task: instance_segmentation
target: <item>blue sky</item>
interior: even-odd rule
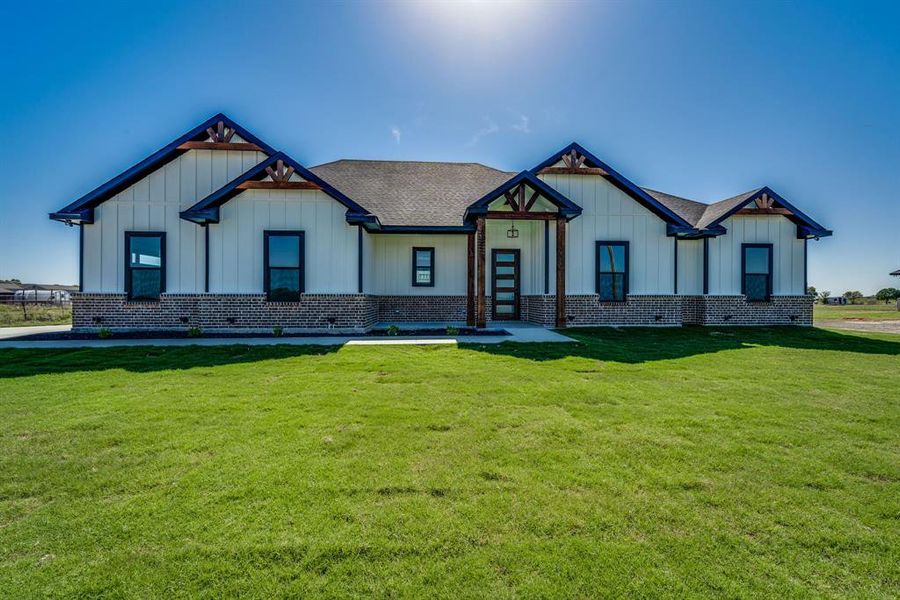
[[[223,111],[271,144],[310,166],[341,157],[473,161],[513,170],[529,168],[569,141],[577,140],[638,184],[708,202],[767,184],[836,233],[833,238],[810,243],[809,284],[838,293],[855,288],[867,293],[899,283],[886,275],[900,264],[900,3],[617,2],[613,3],[462,2],[354,3],[202,2],[4,3],[0,8],[0,130],[7,140],[0,150],[0,278],[67,283],[77,282],[77,231],[48,220],[46,215],[109,179],[214,113]]]

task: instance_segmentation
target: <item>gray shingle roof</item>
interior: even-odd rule
[[[710,204],[706,204],[646,188],[641,188],[646,192],[697,228],[705,228],[734,208],[739,206],[746,202],[762,188],[757,189],[747,192]]]
[[[309,168],[312,172],[377,216],[383,225],[426,226],[462,226],[467,207],[511,178],[516,173],[500,171],[477,163],[465,163],[359,160],[344,159]]]
[[[643,187],[641,188],[652,197],[684,219],[693,226],[702,218],[704,211],[708,208],[707,204],[702,203]]]
[[[474,202],[513,177],[517,174],[499,170],[477,163],[363,160],[343,159],[309,168],[312,172],[377,216],[382,225],[425,226],[462,226],[466,209]],[[711,204],[707,204],[648,188],[640,188],[645,192],[697,228],[704,228],[757,193],[759,188]]]

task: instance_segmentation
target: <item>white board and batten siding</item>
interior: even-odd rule
[[[595,245],[597,241],[629,241],[629,294],[674,294],[674,243],[672,238],[666,236],[666,224],[662,219],[602,177],[593,175],[568,175],[548,174],[540,176],[544,181],[583,209],[582,214],[568,223],[566,245],[566,294],[593,294],[595,290]]]
[[[304,231],[305,275],[305,292],[310,293],[330,293],[347,294],[356,293],[358,281],[357,227],[349,225],[345,220],[346,207],[319,190],[247,190],[220,207],[220,224],[210,225],[210,293],[261,293],[264,288],[264,232],[281,230]]]
[[[87,292],[121,293],[124,289],[125,251],[124,242],[125,231],[153,231],[166,233],[166,291],[176,293],[195,293],[204,291],[204,235],[201,227],[180,218],[179,213],[263,160],[265,156],[262,152],[190,150],[95,208],[95,224],[84,225],[83,289]]]
[[[701,295],[703,291],[703,240],[678,240],[678,295]]]
[[[745,243],[771,243],[773,247],[773,295],[804,295],[805,245],[803,239],[797,239],[796,225],[785,217],[773,215],[755,216],[738,215],[725,220],[722,224],[727,230],[726,234],[709,240],[709,294],[741,294],[741,246]]]
[[[408,234],[375,234],[369,236],[372,257],[368,267],[364,272],[364,288],[367,293],[378,295],[465,295],[467,288],[467,237],[463,235],[442,234],[430,235]],[[413,247],[433,247],[435,251],[434,256],[434,286],[412,286],[412,251]]]

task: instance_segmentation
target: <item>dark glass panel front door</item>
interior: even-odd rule
[[[519,320],[520,292],[520,251],[516,249],[509,250],[493,249],[492,254],[492,310],[493,318],[497,320]]]

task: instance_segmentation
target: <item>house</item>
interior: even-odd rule
[[[509,172],[474,163],[457,163],[344,160],[308,167],[270,146],[221,113],[204,122],[124,172],[49,216],[80,229],[80,293],[72,295],[75,328],[219,328],[365,331],[379,322],[433,321],[462,322],[479,327],[506,320],[523,320],[546,326],[726,324],[812,324],[812,298],[806,294],[807,242],[832,233],[767,186],[708,204],[637,186],[577,142],[551,153],[525,171]]]
[[[836,296],[834,297],[829,297],[825,298],[824,303],[827,305],[848,305],[848,299],[842,296]]]

